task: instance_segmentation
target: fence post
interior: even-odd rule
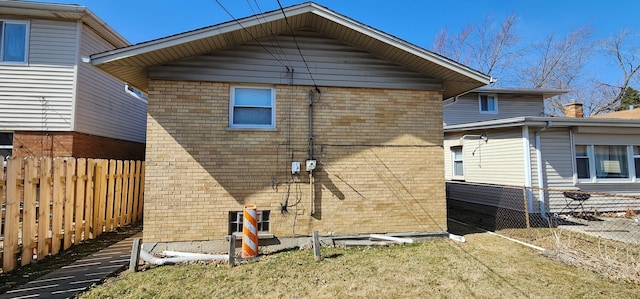
[[[94,183],[95,173],[94,175],[95,160],[91,159],[87,159],[86,178],[85,203],[84,210],[85,208],[84,217],[84,241],[94,237],[92,234],[92,228],[94,224],[93,220],[94,196]]]
[[[529,214],[528,204],[527,195],[527,187],[525,186],[523,186],[523,199],[525,215],[525,221],[527,232],[529,236],[529,239],[531,239],[530,219]]]

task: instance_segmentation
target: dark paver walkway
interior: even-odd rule
[[[4,294],[0,295],[0,299],[11,298],[48,298],[46,299],[68,298],[72,297],[86,290],[94,284],[101,282],[109,276],[121,270],[129,264],[130,256],[133,240],[142,237],[141,232],[84,258],[16,288],[8,291]]]

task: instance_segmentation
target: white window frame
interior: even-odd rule
[[[229,120],[229,128],[252,129],[275,129],[276,125],[276,106],[275,108],[276,100],[276,91],[274,87],[264,86],[258,86],[238,85],[236,86],[231,86],[230,93]],[[254,124],[234,124],[234,107],[236,107],[235,102],[235,92],[237,88],[248,89],[255,89],[270,90],[271,94],[271,124],[266,125]],[[255,107],[267,107],[265,106],[252,106]],[[244,106],[247,107],[253,107],[251,106]]]
[[[230,211],[228,224],[229,230],[229,234],[242,234],[243,223],[243,219],[244,211]],[[271,225],[270,218],[270,210],[257,210],[257,223],[258,233],[269,233]]]
[[[451,157],[451,169],[452,179],[457,180],[464,180],[464,174],[465,170],[464,163],[464,154],[463,147],[461,146],[452,146],[454,147],[450,147]],[[461,162],[462,164],[462,173],[461,175],[457,174],[456,173],[456,162]],[[456,151],[459,150],[462,158],[458,160],[457,158],[456,160]]]
[[[29,55],[29,46],[30,26],[30,22],[28,21],[15,20],[5,19],[0,19],[0,26],[2,27],[0,31],[0,64],[27,64],[29,60],[28,53]],[[5,24],[21,24],[25,25],[25,34],[24,57],[24,61],[4,61],[4,35],[6,31],[4,28]]]
[[[634,155],[634,146],[632,145],[599,144],[575,144],[574,147],[574,177],[576,182],[581,183],[621,183],[638,182],[640,178],[635,177],[635,159],[640,157],[640,155]],[[628,178],[598,178],[597,175],[595,151],[595,146],[622,146],[626,147],[626,151],[628,175]],[[590,174],[590,178],[578,178],[577,169],[577,154],[575,151],[575,146],[586,146],[587,150],[587,156]]]
[[[479,113],[482,114],[498,114],[498,98],[497,94],[479,94],[478,97],[478,103]],[[488,101],[490,97],[493,98],[494,106],[494,110],[488,110],[484,111],[482,108],[482,97],[486,97]],[[487,108],[489,108],[489,106],[487,102]]]

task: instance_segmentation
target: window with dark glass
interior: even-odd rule
[[[13,147],[13,133],[0,132],[0,157],[7,158],[5,157],[11,156]]]
[[[575,148],[576,159],[577,177],[580,179],[586,178],[587,179],[591,177],[590,173],[589,160],[588,151],[586,145],[576,145]]]

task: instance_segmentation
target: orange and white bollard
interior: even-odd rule
[[[244,205],[243,220],[243,231],[242,246],[242,250],[241,254],[242,258],[250,258],[258,256],[258,239],[257,216],[257,210],[256,206],[252,204]]]

